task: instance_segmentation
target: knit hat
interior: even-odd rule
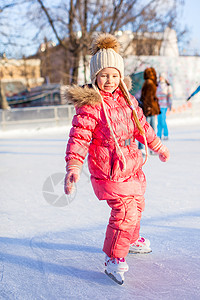
[[[99,35],[98,35],[94,41],[91,48],[92,57],[90,63],[90,77],[93,84],[96,79],[96,75],[104,68],[110,67],[115,68],[120,72],[121,79],[123,80],[124,78],[124,64],[123,59],[119,53],[120,44],[119,43],[115,36],[112,35],[108,33],[104,33]]]
[[[159,75],[159,77],[162,77],[164,79],[168,78],[167,77],[165,72],[161,72]]]

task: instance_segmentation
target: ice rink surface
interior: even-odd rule
[[[139,300],[178,299],[195,300],[200,299],[200,155],[200,122],[187,122],[180,124],[169,124],[170,139],[164,143],[169,147],[171,155],[169,162],[161,163],[157,156],[150,156],[144,168],[147,179],[146,206],[141,223],[141,234],[151,241],[152,253],[147,255],[128,255],[127,260],[130,269],[125,275],[125,282],[123,286],[119,286],[104,274],[104,255],[102,247],[110,210],[105,201],[98,201],[93,192],[86,163],[75,193],[70,199],[63,194],[63,179],[65,172],[65,163],[64,158],[69,129],[65,127],[35,130],[27,130],[4,132],[0,134],[0,193],[1,197],[0,222],[0,299],[35,300],[43,299],[48,300],[110,299]]]

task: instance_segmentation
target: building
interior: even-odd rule
[[[56,45],[51,41],[48,42],[45,42],[41,44],[39,48],[37,53],[31,57],[29,58],[39,59],[41,63],[40,68],[41,75],[44,79],[46,84],[50,83],[54,83],[67,84],[69,81],[69,75],[73,58],[73,56],[67,48],[68,47],[64,48],[61,44]],[[66,42],[67,44],[67,41],[63,41]]]
[[[29,88],[31,88],[40,85],[44,82],[44,80],[41,76],[41,63],[40,59],[18,59],[20,60],[12,59],[8,59],[4,56],[0,61],[0,78],[1,82],[4,81],[10,81],[17,80],[23,83],[23,85]]]
[[[0,60],[0,108],[4,109],[8,109],[9,105],[7,101],[7,97],[15,95],[28,89],[33,88],[42,84],[44,80],[41,76],[41,70],[40,65],[41,63],[39,59],[22,59],[18,60],[14,59],[7,59],[5,55]]]
[[[127,57],[130,55],[141,56],[145,55],[146,56],[179,56],[177,38],[175,30],[171,29],[167,27],[164,32],[146,32],[142,33],[140,32],[134,33],[130,31],[118,31],[116,34],[122,46],[123,56]]]

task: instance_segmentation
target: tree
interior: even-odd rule
[[[93,35],[97,32],[108,32],[113,34],[118,31],[128,29],[135,33],[130,44],[133,41],[139,45],[141,40],[141,36],[147,32],[152,33],[156,31],[162,33],[167,26],[177,29],[178,8],[184,4],[184,0],[92,0],[67,0],[53,1],[52,5],[46,0],[25,0],[27,12],[26,19],[31,24],[35,24],[35,33],[34,40],[40,40],[47,36],[52,39],[53,35],[59,45],[66,51],[66,66],[65,70],[68,75],[68,83],[77,83],[78,70],[81,56],[83,59],[85,69],[88,63],[89,46]],[[150,48],[154,45],[154,39],[152,39],[152,44],[148,46],[146,42],[142,47],[147,46]],[[126,45],[127,48],[131,45]],[[124,53],[127,51],[124,48]]]
[[[3,85],[1,81],[0,82],[0,108],[3,109],[8,109],[10,108],[7,101],[5,94]]]

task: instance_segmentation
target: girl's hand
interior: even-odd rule
[[[65,177],[64,186],[64,190],[66,194],[71,194],[74,190],[74,183],[78,182],[78,181],[80,177],[81,168],[82,164],[78,161],[69,161],[66,169],[67,171],[67,173]]]
[[[165,162],[169,160],[170,154],[168,148],[164,145],[163,145],[161,141],[157,136],[156,139],[153,141],[148,145],[150,149],[159,154],[159,157],[162,162]]]
[[[164,145],[162,145],[162,146],[159,150],[158,152],[160,160],[163,162],[165,162],[169,160],[170,154],[168,148]]]

